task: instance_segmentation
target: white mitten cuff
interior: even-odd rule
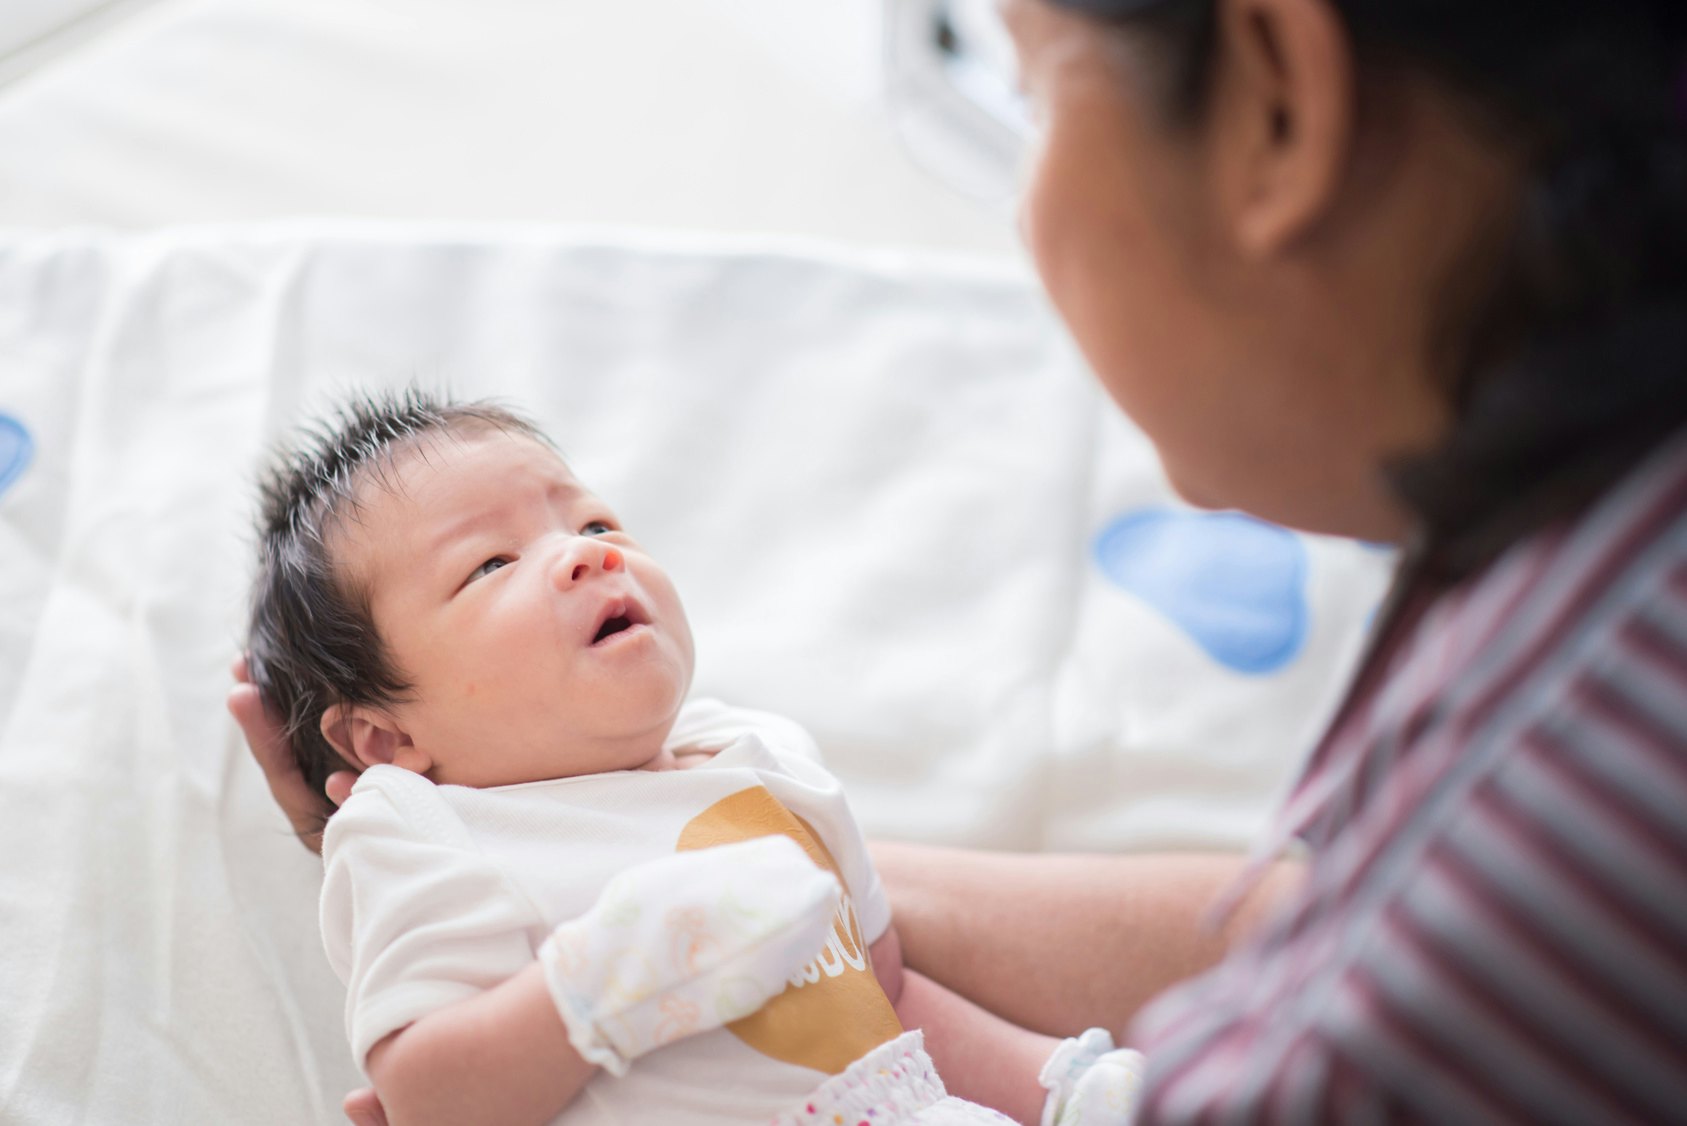
[[[675,855],[634,868],[612,879],[590,912],[557,927],[538,950],[548,987],[575,1050],[587,1061],[622,1076],[632,1060],[662,1045],[754,1014],[817,954],[833,924],[840,892],[837,879],[818,868],[792,839],[778,835]]]

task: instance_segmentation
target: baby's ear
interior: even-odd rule
[[[422,774],[432,763],[418,764],[418,752],[407,735],[388,717],[363,706],[349,706],[341,704],[332,706],[323,713],[320,726],[324,738],[353,768],[360,771],[369,766],[392,763]]]

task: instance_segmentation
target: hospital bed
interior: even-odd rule
[[[793,715],[814,732],[870,834],[993,849],[1245,848],[1329,708],[1385,579],[1384,553],[1178,505],[1144,440],[1099,393],[1022,268],[993,256],[848,250],[833,242],[505,224],[297,221],[114,230],[12,230],[0,236],[0,1013],[0,1122],[326,1124],[357,1077],[343,1042],[339,990],[320,952],[314,907],[319,867],[290,834],[223,709],[253,562],[254,475],[273,441],[349,388],[410,385],[502,398],[534,414],[677,579],[700,643],[696,691]],[[118,95],[39,79],[57,113],[125,112]],[[3,189],[43,212],[62,166]],[[0,137],[44,140],[41,122],[0,107]]]

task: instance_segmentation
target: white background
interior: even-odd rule
[[[885,90],[883,12],[875,0],[125,0],[41,43],[48,10],[73,18],[97,0],[8,0],[0,9],[0,44],[33,43],[0,72],[0,224],[30,227],[94,224],[125,227],[307,215],[523,221],[805,235],[850,243],[935,248],[1009,257],[1019,254],[1006,210],[969,200],[923,170],[899,139]]]

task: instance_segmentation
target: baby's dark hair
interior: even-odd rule
[[[549,440],[532,421],[488,401],[455,402],[413,389],[358,396],[322,423],[300,430],[261,479],[260,556],[253,594],[247,646],[248,674],[280,721],[306,780],[324,796],[327,777],[345,764],[320,731],[321,716],[333,705],[386,706],[402,700],[411,687],[387,653],[373,621],[368,594],[335,569],[329,537],[337,522],[356,515],[358,489],[371,480],[382,487],[396,456],[429,439],[495,431],[526,437],[550,446]]]

